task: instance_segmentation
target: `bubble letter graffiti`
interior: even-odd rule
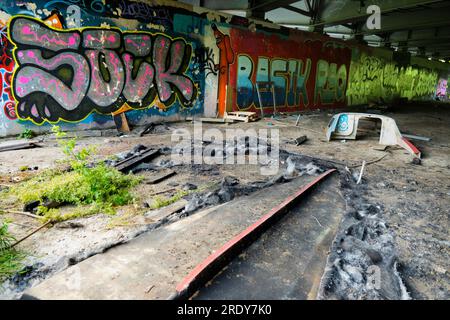
[[[80,121],[94,111],[105,114],[117,111],[126,103],[133,108],[143,108],[153,106],[158,94],[159,101],[167,107],[171,106],[177,98],[182,106],[189,108],[197,97],[197,90],[192,80],[185,74],[191,58],[191,46],[181,38],[173,39],[160,34],[123,32],[117,29],[88,28],[81,31],[75,30],[56,30],[33,18],[19,16],[12,19],[10,23],[10,36],[16,47],[15,56],[19,66],[16,70],[13,83],[14,96],[17,101],[17,114],[20,119],[30,119],[36,123],[64,121]]]

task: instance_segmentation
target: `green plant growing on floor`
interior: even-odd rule
[[[202,192],[217,187],[218,183],[210,183],[208,184],[203,186],[195,190],[187,191],[189,190],[181,190],[179,191],[169,198],[158,196],[154,197],[152,205],[150,207],[151,210],[153,210],[168,206],[178,201],[184,197],[190,194]]]
[[[24,129],[22,133],[19,136],[19,138],[24,139],[32,139],[34,136],[34,134],[32,130],[30,129]]]
[[[70,204],[79,206],[70,212],[61,214],[59,209],[49,209],[43,206],[38,206],[38,214],[42,215],[44,221],[62,221],[103,212],[110,214],[115,212],[114,207],[130,204],[135,200],[129,190],[142,180],[134,175],[125,175],[113,168],[107,166],[102,162],[94,165],[90,164],[94,148],[89,147],[76,150],[77,138],[67,138],[67,133],[61,131],[59,127],[55,126],[52,129],[59,145],[66,156],[66,160],[70,167],[70,171],[55,171],[37,176],[11,189],[9,193],[17,196],[21,202],[26,203],[34,201],[47,202],[54,202],[60,204]]]
[[[23,267],[22,261],[24,257],[24,254],[10,247],[16,239],[8,232],[8,223],[4,222],[0,222],[0,281],[2,281],[8,277],[21,270]]]
[[[153,198],[153,202],[151,206],[150,207],[151,210],[157,209],[168,206],[178,201],[190,193],[191,192],[187,191],[181,190],[183,191],[179,191],[175,194],[172,197],[168,198],[157,196]]]

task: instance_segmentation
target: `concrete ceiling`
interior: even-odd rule
[[[348,39],[355,39],[373,46],[385,46],[401,51],[408,51],[416,55],[425,56],[430,58],[449,61],[450,57],[450,17],[450,1],[446,0],[300,0],[205,0],[182,0],[191,4],[252,18],[269,20],[277,24],[306,31],[324,32],[333,37]],[[369,5],[378,5],[381,9],[381,30],[369,30],[366,25],[368,15],[365,11]]]

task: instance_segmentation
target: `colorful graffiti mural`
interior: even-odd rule
[[[436,97],[443,99],[442,98],[446,99],[447,98],[448,80],[444,79],[439,79],[439,80],[436,93]]]
[[[9,28],[11,39],[16,46],[15,55],[18,66],[15,71],[13,83],[14,95],[18,101],[17,114],[20,119],[29,119],[37,123],[45,121],[55,122],[60,120],[75,121],[81,120],[94,110],[101,113],[110,113],[118,110],[125,102],[132,107],[149,107],[157,97],[164,105],[169,106],[178,98],[183,106],[189,106],[196,97],[196,88],[191,79],[184,74],[191,58],[191,46],[182,38],[172,39],[162,34],[124,32],[114,29],[100,29],[88,28],[81,30],[70,29],[64,31],[51,28],[38,20],[23,16],[12,18]]]
[[[367,103],[374,100],[378,100],[382,97],[385,100],[401,97],[411,99],[432,95],[434,94],[438,77],[438,73],[434,71],[422,68],[406,67],[401,67],[392,62],[388,62],[381,58],[363,53],[355,60],[351,63],[348,89],[347,91],[348,103],[354,105]]]
[[[367,103],[373,99],[403,97],[410,99],[427,97],[436,93],[438,73],[434,70],[409,66],[399,67],[394,59],[379,58],[371,49],[317,34],[303,32],[196,8],[183,3],[147,2],[127,0],[62,0],[23,2],[19,4],[11,0],[6,0],[6,5],[0,8],[0,135],[15,134],[22,131],[24,127],[48,130],[48,123],[57,123],[72,128],[114,125],[111,115],[126,112],[131,124],[149,122],[154,116],[158,119],[179,119],[186,115],[199,114],[223,117],[227,111],[260,111],[261,106],[266,114],[272,113],[274,102],[278,112],[297,112],[306,109],[343,107],[349,104]],[[258,97],[257,88],[262,84],[270,84],[275,90],[262,90]]]
[[[218,116],[223,117],[225,113],[226,109],[226,105],[227,89],[229,82],[229,69],[230,65],[234,63],[235,55],[231,43],[230,37],[221,32],[217,27],[216,24],[212,24],[211,27],[214,33],[214,36],[216,40],[216,44],[219,50],[219,63],[215,67],[219,74],[218,85]]]
[[[15,111],[15,104],[11,88],[11,79],[15,64],[13,59],[12,52],[13,47],[9,40],[7,36],[7,26],[0,26],[0,46],[1,44],[0,53],[0,103],[3,107],[3,111],[6,116],[9,120],[13,120],[17,119]]]
[[[316,39],[296,38],[252,33],[247,31],[232,29],[231,36],[236,47],[241,48],[238,54],[236,66],[232,70],[232,79],[231,84],[236,90],[234,104],[238,110],[259,110],[259,101],[257,90],[262,83],[273,83],[275,95],[267,90],[262,91],[260,95],[263,108],[273,108],[274,100],[278,111],[297,111],[309,107],[333,106],[333,107],[345,105],[345,95],[347,83],[347,76],[351,54],[351,49],[343,46],[337,46],[333,43],[320,41]]]

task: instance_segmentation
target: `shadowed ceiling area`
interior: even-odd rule
[[[435,60],[450,61],[450,36],[450,1],[438,0],[326,0],[303,0],[299,1],[285,0],[230,0],[226,1],[214,0],[184,0],[184,2],[211,9],[251,18],[270,21],[277,24],[306,31],[321,32],[340,39],[353,39],[377,47],[387,47],[397,51],[403,51]],[[377,5],[381,10],[381,29],[371,30],[367,27],[366,23],[369,16],[366,9],[372,5]]]

